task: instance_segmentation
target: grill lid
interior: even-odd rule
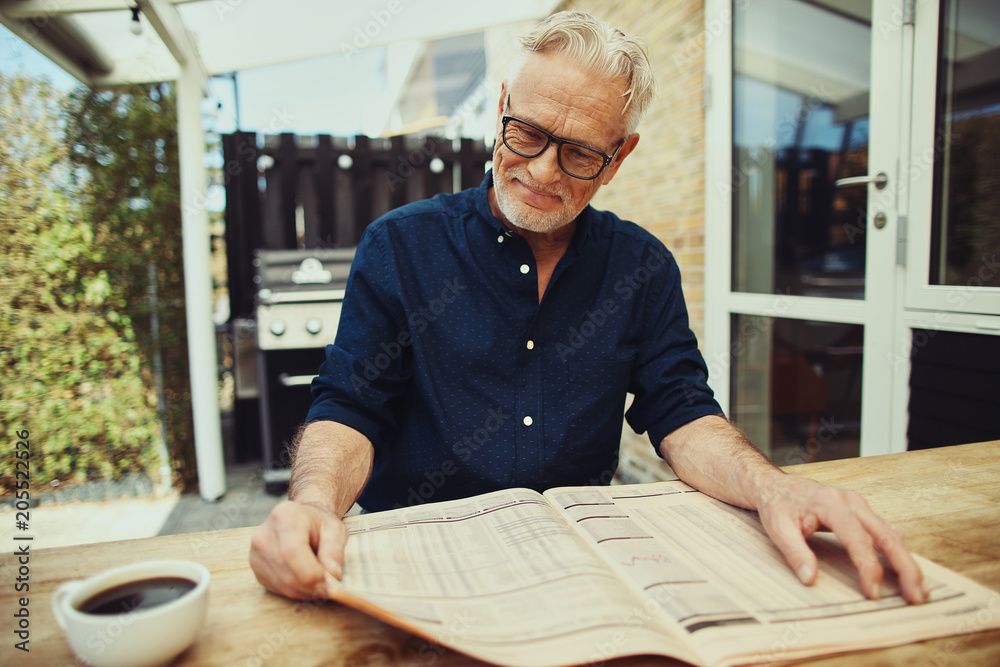
[[[307,301],[342,298],[356,248],[278,250],[255,250],[253,262],[256,270],[254,282],[258,290],[258,300],[265,303],[300,300]]]

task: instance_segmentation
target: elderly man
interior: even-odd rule
[[[525,55],[500,90],[493,169],[480,188],[404,206],[371,224],[357,250],[336,341],[312,387],[315,398],[293,460],[290,500],[277,506],[253,537],[250,561],[259,581],[269,590],[293,598],[325,597],[327,573],[340,578],[347,533],[340,519],[356,500],[369,512],[431,500],[444,500],[516,486],[536,488],[608,482],[616,466],[626,392],[635,397],[626,417],[636,432],[646,431],[660,454],[684,482],[727,503],[758,511],[766,530],[804,585],[814,582],[818,563],[804,539],[817,530],[831,529],[846,546],[867,596],[877,598],[883,573],[879,552],[897,573],[905,599],[917,604],[926,598],[921,572],[904,545],[901,531],[876,515],[860,496],[780,472],[724,417],[706,382],[706,367],[688,323],[677,266],[663,245],[644,229],[587,205],[600,187],[611,181],[638,142],[637,125],[653,94],[654,84],[645,50],[637,41],[583,13],[563,12],[550,17],[523,41]]]

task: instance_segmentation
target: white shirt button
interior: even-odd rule
[[[528,350],[532,350],[534,348],[534,344],[533,340],[528,340],[526,344],[526,346]]]
[[[520,267],[520,271],[522,274],[526,274],[530,272],[530,267],[526,264],[522,264]]]
[[[504,240],[504,236],[503,235],[499,235],[497,238],[497,242],[501,244]]]
[[[523,424],[526,426],[531,426],[533,422],[531,416],[525,416],[523,419]]]

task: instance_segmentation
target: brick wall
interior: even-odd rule
[[[659,90],[656,98],[639,127],[640,142],[610,185],[603,187],[593,202],[596,207],[609,210],[650,230],[673,252],[679,264],[693,331],[702,339],[704,319],[704,144],[705,126],[702,100],[704,65],[703,33],[704,7],[702,0],[665,0],[654,3],[638,0],[567,0],[558,9],[586,11],[629,33],[642,37],[647,43]]]

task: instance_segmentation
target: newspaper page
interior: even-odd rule
[[[501,664],[543,667],[598,662],[612,655],[658,653],[693,662],[697,658],[682,644],[669,638],[670,626],[647,609],[644,603],[538,493],[520,488],[459,500],[345,518],[348,532],[343,580],[334,598],[380,619],[483,660]]]
[[[756,664],[860,649],[890,646],[1000,626],[1000,595],[932,562],[917,558],[932,596],[924,605],[910,606],[903,600],[888,567],[880,601],[869,600],[861,592],[857,574],[844,548],[829,534],[816,535],[809,541],[821,564],[816,583],[808,588],[800,583],[763,529],[756,513],[736,508],[699,493],[681,481],[623,486],[549,489],[545,495],[582,537],[592,544],[617,573],[643,596],[644,608],[658,612],[686,640],[705,665]],[[632,654],[630,641],[624,641],[621,653],[607,657]]]

